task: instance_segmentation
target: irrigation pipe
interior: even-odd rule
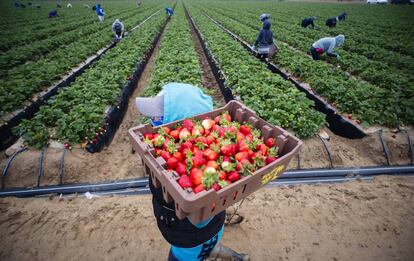
[[[285,172],[281,177],[269,183],[276,185],[314,184],[321,183],[330,183],[343,182],[358,179],[372,179],[373,176],[385,174],[398,175],[414,175],[414,165],[408,165],[404,166],[392,166],[349,168],[335,169],[319,169],[297,170],[290,170]],[[75,184],[59,186],[46,186],[32,189],[20,188],[11,189],[0,191],[0,197],[6,197],[10,196],[21,197],[29,197],[50,194],[69,194],[91,192],[101,192],[116,191],[137,188],[147,188],[148,184],[148,178],[141,178],[137,179],[122,180],[93,184]],[[358,178],[354,176],[358,174]]]
[[[63,152],[60,162],[59,180],[59,185],[62,185],[63,184],[64,168],[64,162],[66,151],[67,151],[65,147],[63,150]]]
[[[43,169],[42,167],[43,163],[44,156],[46,148],[47,147],[43,147],[41,151],[41,152],[38,162],[38,173],[36,183],[36,187],[40,187],[40,180],[42,175]]]
[[[11,164],[11,163],[17,155],[29,149],[26,147],[23,148],[15,152],[7,161],[4,169],[3,170],[1,180],[1,188],[3,191],[4,187],[4,180],[7,174],[9,168]]]
[[[317,135],[321,141],[323,145],[325,150],[327,153],[329,160],[330,164],[330,168],[333,168],[333,163],[332,159],[331,154],[325,142],[322,137],[318,134]]]
[[[407,132],[408,148],[408,152],[410,160],[410,164],[413,164],[413,155],[412,144],[410,136],[408,130]]]
[[[381,142],[385,157],[386,157],[387,165],[390,166],[389,153],[389,152],[388,148],[383,139],[383,131],[381,128],[379,131],[379,137]]]

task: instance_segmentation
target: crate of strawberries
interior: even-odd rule
[[[129,135],[135,151],[139,154],[143,162],[145,171],[155,188],[162,188],[164,200],[168,202],[174,201],[176,214],[181,219],[189,216],[193,222],[199,222],[213,216],[257,190],[279,176],[284,172],[292,158],[299,152],[302,142],[298,139],[281,128],[273,126],[257,116],[254,112],[238,101],[231,101],[222,108],[190,118],[156,127],[147,124],[129,129]]]

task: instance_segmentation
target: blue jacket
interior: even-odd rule
[[[96,7],[96,14],[99,16],[104,16],[105,14],[103,8],[98,4]]]

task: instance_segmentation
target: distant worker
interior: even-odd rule
[[[343,13],[338,16],[338,20],[340,21],[344,21],[346,19],[347,13],[345,12]]]
[[[67,6],[67,8],[72,8],[72,4],[70,3],[68,3]]]
[[[28,6],[32,6],[32,3],[30,2],[28,2]]]
[[[270,60],[277,51],[277,48],[274,42],[273,38],[273,34],[271,30],[270,31],[271,24],[269,21],[265,20],[263,24],[263,28],[260,32],[255,42],[251,47],[254,50],[256,50],[256,46],[258,46],[257,52],[262,55],[263,55],[266,60]]]
[[[96,7],[96,13],[98,16],[99,21],[102,22],[104,21],[105,12],[104,11],[100,4],[97,4]]]
[[[14,2],[14,6],[17,8],[21,7],[20,6],[20,4],[16,2],[15,4]]]
[[[24,5],[25,4],[20,3],[20,7],[24,9],[25,8],[27,7]]]
[[[326,21],[325,25],[331,28],[336,26],[337,23],[339,19],[337,18],[339,17],[330,17],[332,18],[328,18]]]
[[[61,8],[62,6],[59,4],[57,4],[57,8]]]
[[[322,55],[325,51],[327,55],[331,57],[335,57],[339,60],[340,57],[339,54],[335,53],[334,50],[335,47],[339,47],[343,45],[345,39],[344,35],[341,34],[335,37],[328,37],[322,38],[311,45],[311,51],[310,49],[312,56],[313,60],[321,60],[320,55]]]
[[[124,24],[118,19],[116,19],[112,25],[112,31],[114,32],[115,36],[115,41],[117,42],[123,38],[124,36]]]
[[[318,20],[316,19],[318,18],[314,16],[312,17],[303,19],[301,23],[301,25],[303,28],[307,28],[310,24],[312,27],[312,29],[316,29],[318,27],[315,27],[314,21]]]
[[[40,4],[36,4],[36,8],[40,9],[41,7],[41,5]]]
[[[271,15],[269,14],[261,14],[259,18],[262,23],[263,23],[268,20],[270,19]]]
[[[54,11],[50,11],[48,15],[50,19],[51,18],[55,18],[58,17],[58,13],[57,10],[52,10]]]
[[[166,14],[171,17],[173,14],[173,9],[169,7],[167,7],[166,9],[165,7]]]
[[[93,11],[96,11],[96,6],[95,4],[92,8]]]

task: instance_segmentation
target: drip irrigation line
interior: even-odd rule
[[[387,163],[388,166],[390,166],[389,153],[388,148],[383,139],[383,131],[381,128],[379,131],[379,136],[382,146],[383,150]]]
[[[325,142],[322,137],[318,134],[317,135],[323,144],[324,148],[327,153],[330,163],[330,168],[333,168],[333,163],[332,159],[331,154]]]
[[[342,182],[360,179],[361,180],[372,179],[374,176],[386,174],[393,175],[414,175],[414,165],[408,165],[404,166],[390,166],[370,167],[352,168],[330,169],[288,170],[279,178],[269,183],[275,185],[317,184],[318,183],[331,183]],[[25,188],[17,188],[0,191],[0,197],[7,197],[11,196],[20,197],[30,197],[49,194],[70,194],[90,192],[108,193],[111,194],[123,190],[139,188],[141,193],[144,188],[148,190],[148,178],[137,178],[139,179],[117,180],[108,182],[92,184],[76,184],[57,186],[47,186],[29,189]]]
[[[297,169],[301,170],[299,169],[301,169],[300,160],[300,154],[298,151],[297,156]]]
[[[59,180],[59,185],[62,185],[63,183],[64,169],[64,165],[65,155],[67,151],[65,147],[63,150],[63,153],[61,157],[60,163]]]
[[[405,133],[407,133],[408,147],[408,152],[410,160],[410,164],[413,164],[413,157],[412,142],[408,131]]]
[[[41,151],[41,152],[38,162],[38,171],[36,183],[36,187],[40,188],[40,180],[42,175],[43,169],[42,167],[43,163],[44,156],[46,148],[47,147],[43,147]]]
[[[3,190],[5,186],[4,181],[11,163],[17,155],[29,149],[26,147],[23,148],[15,152],[7,161],[4,169],[3,170],[1,180],[1,189]]]

